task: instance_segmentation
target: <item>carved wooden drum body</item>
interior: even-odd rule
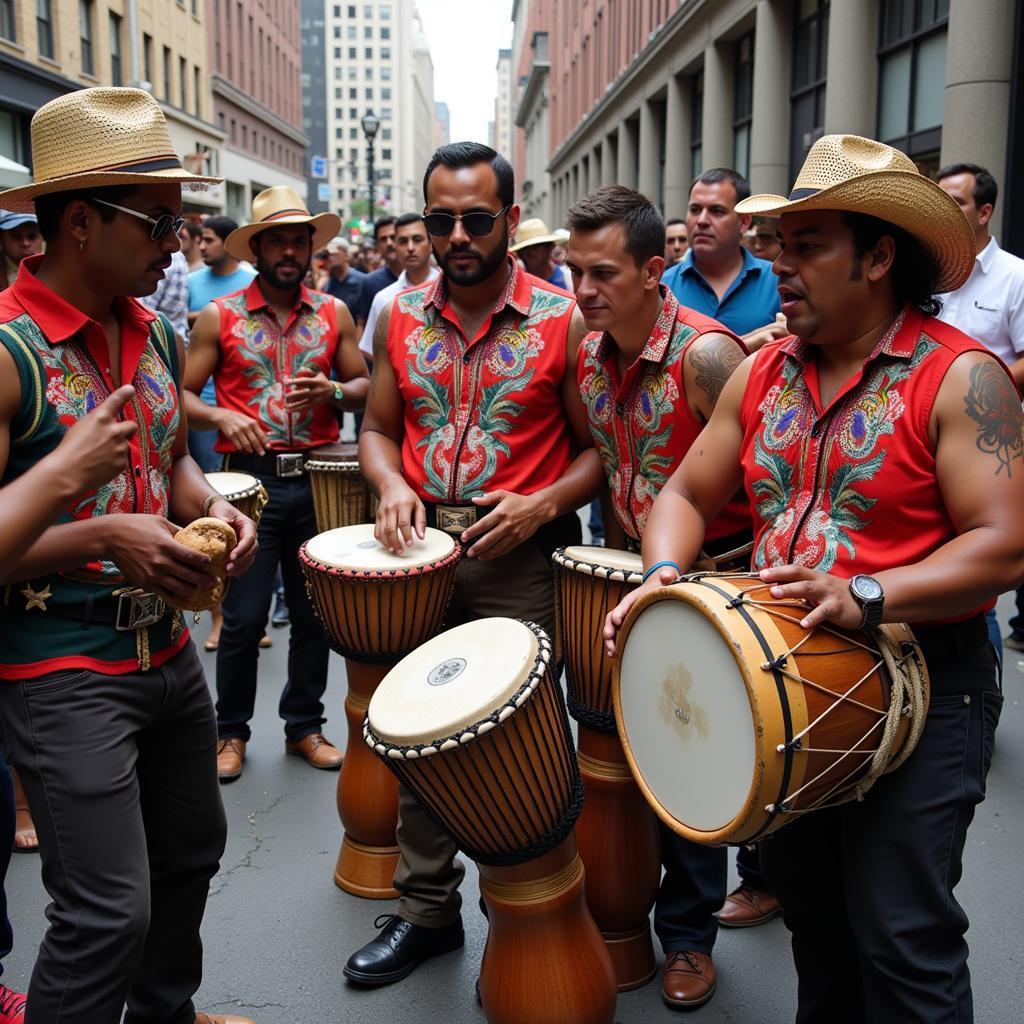
[[[342,527],[373,522],[376,504],[371,491],[361,474],[358,456],[358,442],[340,442],[319,448],[305,463],[305,471],[309,476],[318,530],[323,532]]]

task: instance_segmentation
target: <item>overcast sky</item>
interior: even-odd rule
[[[497,85],[496,65],[498,48],[511,47],[512,33],[511,12],[513,0],[416,0],[429,44],[434,66],[434,100],[447,102],[450,108],[452,141],[473,140],[487,143],[487,123],[493,119]]]

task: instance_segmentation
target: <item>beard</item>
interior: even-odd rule
[[[307,259],[304,265],[298,261],[279,261],[272,264],[259,257],[256,261],[257,272],[273,287],[283,290],[299,287],[309,270],[311,263],[311,257]],[[286,271],[298,271],[297,275],[294,280],[282,277],[281,270]]]
[[[435,255],[445,275],[452,283],[465,287],[477,285],[490,278],[501,267],[505,264],[508,250],[509,238],[507,228],[503,233],[500,241],[487,256],[482,255],[469,244],[456,248],[451,246],[443,256],[439,256],[435,249]],[[466,267],[453,267],[449,262],[454,255],[473,257],[474,263]]]

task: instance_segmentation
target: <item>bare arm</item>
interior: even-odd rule
[[[700,337],[689,347],[683,370],[683,381],[687,401],[692,412],[703,422],[708,422],[729,378],[742,363],[747,353],[740,343],[727,334],[711,333]]]
[[[369,391],[369,375],[364,358],[358,347],[359,331],[347,306],[336,298],[336,317],[339,329],[339,334],[335,362],[335,372],[343,387],[344,397],[341,407],[349,411],[359,411],[364,409]]]
[[[769,342],[789,336],[790,332],[788,328],[785,316],[781,313],[777,313],[774,322],[749,332],[740,337],[747,351],[753,353]]]

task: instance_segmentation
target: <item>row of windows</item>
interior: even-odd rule
[[[348,24],[345,36],[350,42],[359,39],[357,26]],[[385,26],[380,28],[379,33],[379,41],[386,42],[391,40],[391,31],[389,27]],[[375,37],[374,26],[364,26],[362,39],[372,41]],[[333,29],[333,39],[338,40],[343,39],[341,26],[337,25]]]
[[[351,174],[351,169],[357,167],[360,159],[360,152],[357,146],[350,150],[350,162],[348,168],[343,164],[339,164],[336,168],[335,174],[337,179],[343,180],[347,174]],[[392,148],[385,147],[379,150],[375,150],[375,159],[385,163],[390,162],[393,158]],[[350,132],[350,139],[354,139],[359,136]],[[341,148],[337,148],[336,153],[340,154],[343,152]],[[344,159],[340,155],[338,159]]]
[[[354,177],[359,173],[358,169],[359,163],[363,158],[365,154],[365,150],[360,147],[351,147],[348,151],[348,171]],[[335,162],[344,162],[345,158],[345,150],[341,147],[337,147],[335,151]],[[340,167],[338,176],[341,177],[341,169]]]
[[[254,126],[250,131],[249,125],[243,121],[240,126],[235,117],[227,118],[222,110],[217,116],[219,128],[227,135],[229,142],[257,156],[261,156],[296,173],[302,172],[304,165],[303,153],[298,149],[280,142],[264,131],[262,135]]]
[[[359,108],[353,107],[349,107],[347,116],[349,120],[355,121],[359,121],[363,115],[359,112]],[[338,107],[334,108],[334,118],[340,120],[345,118],[344,108]],[[391,100],[391,89],[381,89],[381,100],[386,101]],[[372,100],[372,95],[367,97],[368,100]],[[384,130],[390,132],[390,128]],[[372,93],[372,90],[367,91]]]
[[[363,19],[372,20],[375,13],[379,14],[380,20],[390,20],[391,14],[390,4],[381,4],[376,7],[372,4],[363,4],[362,9]],[[357,17],[358,5],[353,4],[347,5],[334,4],[333,9],[333,17],[338,19],[342,18],[342,11],[344,6],[347,19],[353,19]]]
[[[381,47],[379,54],[380,60],[385,61],[391,60],[391,51],[390,47]],[[358,60],[358,47],[348,47],[347,54],[349,60]],[[363,59],[368,60],[374,60],[374,51],[373,47],[365,47],[364,52]],[[342,47],[334,47],[334,59],[342,59]]]

